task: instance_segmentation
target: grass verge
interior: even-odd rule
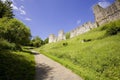
[[[7,50],[2,51],[4,50],[0,51],[0,80],[34,80],[35,72],[35,67],[34,56],[32,54],[25,52],[15,52]]]

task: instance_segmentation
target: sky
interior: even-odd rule
[[[94,5],[98,4],[103,7],[105,8],[109,6],[110,4],[114,2],[114,0],[10,0],[14,3],[11,6],[13,7],[13,11],[15,15],[15,19],[16,18],[20,20],[27,26],[31,29],[31,32],[33,37],[38,36],[44,40],[45,39],[51,34],[55,34],[57,37],[59,30],[65,30],[63,31],[68,32],[74,29],[78,26],[89,21],[90,21],[94,22],[94,18],[93,9],[92,9]],[[2,0],[4,1],[6,0]]]

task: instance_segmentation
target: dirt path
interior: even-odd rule
[[[67,69],[60,64],[50,59],[42,54],[35,54],[36,68],[36,78],[35,76],[36,79],[34,80],[83,80],[81,78],[72,72],[68,69]]]

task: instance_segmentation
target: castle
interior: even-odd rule
[[[98,4],[93,7],[93,10],[95,18],[95,22],[93,23],[89,21],[90,22],[87,22],[84,24],[78,27],[71,31],[70,32],[70,38],[72,38],[76,36],[84,33],[90,31],[90,30],[106,23],[112,21],[120,19],[120,1],[119,0],[115,0],[115,2],[106,8],[103,8],[99,5]],[[53,34],[49,35],[49,43],[55,42],[59,41],[64,40],[66,39],[65,34],[63,30],[60,30],[58,34],[58,37],[57,37]]]
[[[50,34],[49,37],[49,43],[55,42],[59,41],[64,40],[66,39],[65,34],[63,30],[60,30],[58,34],[58,36],[57,38],[54,34]]]

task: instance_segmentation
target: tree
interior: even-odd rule
[[[69,32],[67,33],[66,34],[66,39],[70,39],[70,32]]]
[[[29,43],[30,41],[31,34],[30,29],[23,24],[23,23],[16,19],[13,19],[3,18],[1,19],[0,20],[0,37],[1,37],[7,40],[8,42],[17,44],[18,45],[25,45]]]
[[[47,38],[44,40],[44,44],[47,44],[49,40],[49,38]]]
[[[13,3],[7,0],[4,2],[0,0],[0,18],[6,17],[11,18],[13,18],[14,15],[12,10],[12,6],[10,5]]]
[[[43,44],[43,40],[38,36],[37,36],[31,40],[31,46],[38,47],[42,46]]]

